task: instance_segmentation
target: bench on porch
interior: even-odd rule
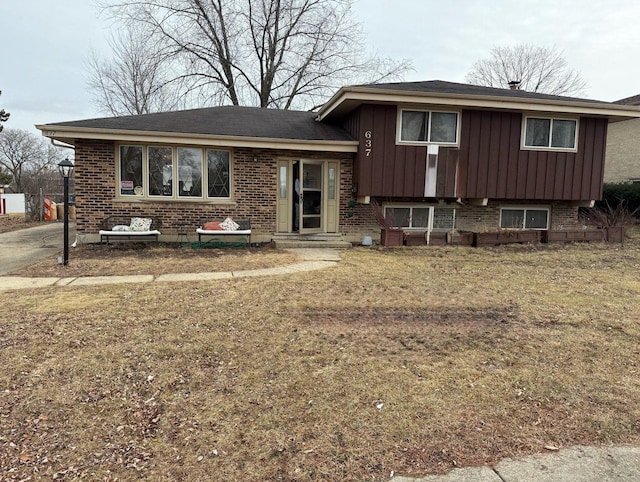
[[[100,243],[106,242],[108,245],[110,240],[122,242],[135,242],[154,241],[158,242],[159,238],[161,225],[161,219],[156,217],[150,217],[146,216],[134,217],[118,215],[114,215],[106,218],[101,222],[99,231],[100,239]]]
[[[203,238],[208,238],[207,244],[218,243],[227,243],[226,239],[230,236],[236,236],[244,246],[250,246],[251,228],[251,224],[249,219],[235,219],[227,218],[223,221],[212,219],[200,219],[200,226],[196,229],[199,245],[202,246]]]

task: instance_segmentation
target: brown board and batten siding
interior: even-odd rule
[[[607,124],[607,119],[583,117],[579,120],[578,145],[577,152],[529,150],[521,149],[522,113],[464,110],[462,116],[460,147],[460,173],[458,179],[458,193],[459,197],[513,200],[555,200],[578,201],[601,199],[602,181]]]
[[[424,197],[427,150],[426,146],[418,146],[396,145],[397,106],[370,105],[366,104],[353,111],[342,123],[342,127],[360,142],[354,165],[354,183],[357,187],[356,196],[411,197]],[[366,143],[369,138],[370,144]]]
[[[481,198],[530,201],[582,201],[601,198],[607,122],[604,118],[581,117],[579,121],[578,152],[530,150],[521,149],[522,112],[463,110],[461,116],[460,148],[444,147],[439,148],[436,188],[436,198]],[[369,196],[420,198],[424,196],[426,170],[427,146],[397,145],[397,106],[364,104],[342,120],[342,127],[360,142],[354,166],[354,183],[357,187],[356,196]]]

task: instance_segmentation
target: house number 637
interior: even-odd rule
[[[372,133],[370,130],[366,130],[364,134],[365,140],[365,153],[366,157],[370,157],[372,152]]]

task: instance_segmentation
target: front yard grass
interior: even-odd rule
[[[208,282],[59,288],[0,293],[0,354],[3,368],[0,374],[0,479],[5,480],[201,480],[386,480],[391,473],[417,476],[463,466],[493,463],[501,458],[575,445],[640,443],[640,244],[632,239],[623,246],[606,244],[480,249],[450,247],[383,250],[357,248],[343,252],[343,260],[334,268],[294,275]]]

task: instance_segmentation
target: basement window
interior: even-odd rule
[[[500,227],[504,229],[520,229],[541,230],[548,229],[549,210],[545,208],[502,208],[500,212]]]

